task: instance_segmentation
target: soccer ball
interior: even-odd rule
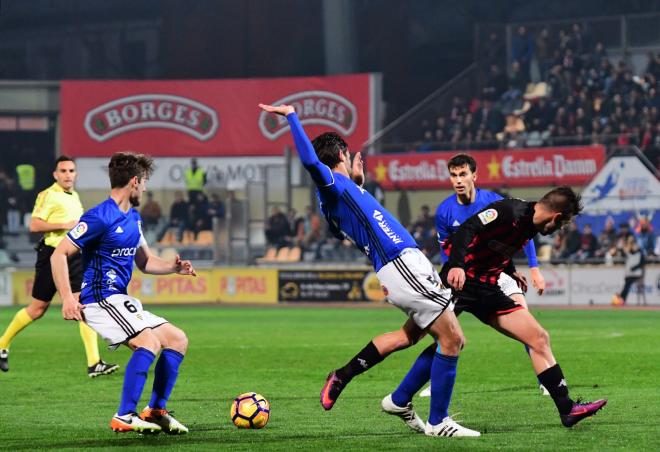
[[[238,395],[232,403],[230,413],[232,421],[236,427],[240,428],[255,429],[260,429],[266,426],[268,422],[270,414],[270,403],[261,395],[254,392],[249,392]]]

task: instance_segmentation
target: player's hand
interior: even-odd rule
[[[196,272],[193,267],[191,262],[188,260],[182,260],[178,254],[175,259],[175,264],[174,262],[175,269],[175,273],[182,275],[186,275],[197,276]]]
[[[538,267],[531,267],[530,270],[530,274],[533,287],[537,290],[538,295],[542,295],[545,289],[546,285],[545,280]]]
[[[62,313],[64,320],[74,320],[83,321],[83,310],[85,306],[79,303],[78,299],[75,297],[72,297],[63,299]]]
[[[354,182],[360,186],[362,186],[365,180],[364,175],[364,166],[363,161],[361,156],[361,152],[357,152],[353,157],[352,168],[352,173],[351,175]]]
[[[274,106],[261,103],[257,105],[263,110],[270,113],[273,113],[285,116],[289,114],[294,113],[295,111],[294,107],[290,105],[284,105]]]
[[[517,272],[514,272],[511,276],[516,282],[519,288],[525,293],[527,292],[528,286],[526,278],[522,275]]]
[[[451,287],[458,291],[462,290],[465,282],[465,271],[459,267],[455,267],[450,269],[447,275],[447,281]]]

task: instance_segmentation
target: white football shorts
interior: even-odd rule
[[[425,329],[448,308],[453,309],[451,301],[451,290],[446,288],[442,284],[440,277],[432,264],[420,250],[415,248],[407,248],[399,256],[382,267],[377,273],[380,282],[388,301],[392,304],[405,312],[420,328]]]
[[[144,310],[141,302],[136,298],[122,294],[112,295],[100,302],[86,304],[83,311],[85,322],[107,342],[110,349],[115,349],[128,340],[136,336],[146,328],[153,328],[169,322],[167,320]]]
[[[499,287],[506,296],[511,297],[511,295],[520,294],[522,295],[523,293],[521,289],[517,284],[515,280],[509,275],[503,272],[499,275],[498,283]]]

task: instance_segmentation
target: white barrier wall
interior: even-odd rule
[[[532,305],[610,305],[613,294],[621,291],[624,283],[624,270],[622,266],[607,267],[603,266],[542,266],[541,270],[545,278],[547,287],[545,293],[539,297],[531,285],[526,295],[527,302]],[[644,281],[644,289],[647,305],[660,305],[660,265],[647,266]],[[627,298],[627,305],[637,305],[638,295],[634,285]],[[521,268],[525,275],[529,279],[528,268]]]

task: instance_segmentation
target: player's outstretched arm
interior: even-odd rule
[[[153,254],[146,243],[142,243],[136,253],[135,262],[137,267],[145,274],[162,275],[173,274],[197,276],[196,272],[192,264],[189,260],[181,260],[178,254],[174,260],[165,260]]]
[[[290,105],[273,106],[264,104],[259,104],[260,108],[267,112],[285,116],[290,126],[291,133],[293,137],[299,157],[303,165],[310,174],[316,185],[320,187],[326,187],[333,184],[334,180],[331,170],[327,166],[320,162],[312,145],[297,117],[294,107]]]
[[[534,241],[530,240],[523,248],[528,260],[528,264],[530,269],[530,274],[533,287],[536,289],[538,294],[540,295],[544,292],[545,286],[545,282],[544,278],[539,269]]]
[[[83,320],[82,310],[84,309],[84,305],[80,304],[78,299],[72,292],[69,280],[68,257],[75,254],[80,251],[69,239],[63,239],[50,257],[53,279],[63,302],[62,309],[62,315],[65,320]]]

